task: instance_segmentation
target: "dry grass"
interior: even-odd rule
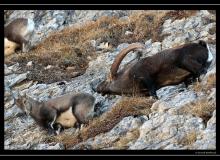
[[[186,105],[179,110],[179,114],[191,114],[197,117],[198,117],[202,118],[205,124],[207,123],[207,122],[212,116],[213,111],[216,109],[216,103],[212,101],[210,101],[204,98],[205,99],[201,99],[195,102],[190,103]]]
[[[216,87],[216,74],[210,74],[208,78],[207,77],[206,85],[204,85],[200,82],[196,82],[193,86],[193,90],[196,92],[202,92],[206,93],[210,91],[211,89]]]
[[[210,28],[208,32],[210,33],[208,34],[214,35],[216,32],[216,26],[212,26],[214,27]]]
[[[187,133],[187,135],[180,140],[179,143],[180,144],[184,145],[184,146],[193,144],[196,140],[197,139],[197,135],[195,131],[190,131],[192,132]]]
[[[134,97],[135,98],[124,98],[118,103],[114,106],[108,111],[99,117],[98,117],[94,119],[85,127],[80,130],[77,134],[73,135],[65,135],[59,136],[57,137],[57,141],[62,141],[63,144],[68,148],[75,145],[80,142],[87,140],[89,138],[95,137],[97,135],[101,133],[104,133],[109,131],[118,123],[125,117],[135,115],[147,115],[151,112],[150,108],[155,101],[155,100],[151,99]]]
[[[216,74],[212,74],[208,77],[207,82],[207,89],[215,88],[216,86]]]
[[[130,15],[128,20],[120,20],[115,17],[102,17],[95,21],[90,21],[81,26],[68,27],[61,31],[52,33],[43,41],[33,49],[30,53],[22,55],[21,54],[13,56],[8,61],[15,62],[19,62],[22,68],[22,71],[30,70],[31,72],[28,77],[29,80],[36,80],[40,82],[49,83],[61,80],[69,80],[75,76],[66,71],[66,68],[70,66],[75,67],[75,71],[81,73],[77,75],[83,74],[88,66],[89,61],[87,58],[89,55],[92,59],[96,59],[96,53],[95,49],[91,46],[90,41],[99,39],[100,42],[109,42],[111,46],[116,46],[122,43],[144,42],[148,39],[152,38],[153,41],[162,41],[163,37],[160,36],[162,29],[162,25],[165,20],[170,18],[174,20],[175,19],[180,19],[184,17],[189,17],[196,13],[195,11],[176,10],[178,11],[139,11],[134,13]],[[30,61],[34,61],[34,67],[29,68],[25,65]],[[48,70],[50,71],[44,69],[47,65],[51,65],[55,66],[53,70]],[[125,35],[125,31],[130,31],[134,33],[130,35]]]
[[[138,139],[138,138],[140,134],[139,130],[137,129],[135,130],[134,130],[130,132],[128,132],[125,136],[120,138],[117,142],[114,143],[113,147],[117,148],[118,149],[127,149],[129,147],[128,143],[132,142]]]
[[[216,108],[216,104],[214,101],[210,101],[206,98],[203,98],[196,101],[197,102],[190,103],[183,107],[179,110],[180,114],[183,113],[187,114],[191,114],[195,116],[199,117],[203,119],[206,125],[207,121],[211,118],[213,112]],[[208,95],[211,89],[216,87],[216,74],[210,74],[207,79],[206,83],[205,85],[201,84],[203,83],[197,82],[193,85],[193,90],[196,92],[202,92]]]

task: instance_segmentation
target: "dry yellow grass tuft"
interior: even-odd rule
[[[171,18],[173,20],[185,18],[192,16],[196,14],[196,11],[194,10],[178,10],[174,11],[168,11],[170,12],[163,11],[157,12],[159,11],[151,11],[139,13],[140,14],[131,15],[133,22],[136,25],[134,30],[134,34],[132,38],[136,41],[144,41],[151,38],[153,42],[156,41],[162,41],[165,35],[161,36],[162,28],[163,30],[163,25],[164,21]]]
[[[197,139],[197,135],[195,131],[193,130],[188,133],[187,134],[187,135],[180,140],[179,143],[180,144],[184,145],[184,146],[193,144],[196,140]]]
[[[130,15],[128,20],[121,20],[115,17],[108,17],[104,16],[100,18],[96,21],[89,21],[83,25],[79,26],[67,27],[61,31],[52,33],[29,53],[24,55],[19,54],[14,56],[9,60],[5,60],[11,63],[15,62],[19,62],[21,66],[22,71],[30,70],[31,72],[28,76],[28,80],[36,80],[40,82],[49,83],[62,80],[69,80],[75,76],[66,71],[66,67],[74,67],[76,72],[83,74],[88,66],[89,59],[88,61],[87,57],[89,56],[95,59],[97,55],[96,54],[96,50],[92,46],[90,42],[92,40],[98,40],[101,42],[106,42],[110,43],[110,46],[116,46],[122,43],[144,42],[148,39],[152,38],[153,41],[161,41],[164,36],[160,36],[162,29],[163,22],[167,19],[180,19],[184,17],[189,17],[197,12],[192,10],[188,11],[183,10],[171,11],[148,11],[138,11]],[[29,68],[25,65],[30,61],[33,61],[35,67]],[[43,69],[48,65],[54,66],[54,70],[48,70]],[[134,34],[125,35],[125,31],[130,31]]]
[[[196,92],[204,92],[206,93],[211,90],[211,89],[216,87],[216,74],[210,74],[208,78],[207,77],[206,85],[201,84],[203,83],[197,82],[193,85],[193,90]]]
[[[113,144],[113,148],[114,147],[118,149],[127,149],[129,147],[128,143],[130,143],[138,139],[138,138],[140,134],[138,129],[137,129],[135,130],[134,130],[130,132],[128,132],[125,136],[121,137],[118,141]]]
[[[179,110],[179,114],[191,114],[195,116],[199,117],[203,119],[206,125],[207,121],[211,118],[213,112],[216,108],[216,103],[212,101],[210,101],[205,98],[203,99],[201,99],[195,102],[190,103],[186,105]]]
[[[216,32],[216,26],[212,26],[214,27],[210,28],[208,32],[210,33],[208,34],[214,35]]]
[[[212,74],[208,77],[207,82],[207,89],[211,89],[216,87],[216,74]]]
[[[64,135],[58,139],[58,140],[63,142],[67,149],[68,148],[80,142],[84,141],[101,133],[104,133],[110,130],[125,117],[135,115],[147,115],[151,112],[150,108],[155,101],[156,100],[138,97],[134,97],[132,98],[124,98],[118,103],[114,106],[108,111],[99,117],[96,118],[91,121],[86,127],[81,129],[77,134],[73,135]]]

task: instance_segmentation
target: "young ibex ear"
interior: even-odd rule
[[[199,44],[204,47],[206,47],[206,42],[203,40],[199,40],[198,44]]]

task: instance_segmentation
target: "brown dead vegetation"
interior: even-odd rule
[[[179,142],[179,144],[184,145],[184,146],[193,144],[196,140],[197,139],[197,135],[195,131],[193,130],[194,131],[190,131],[190,132],[186,134],[186,136],[182,138]]]
[[[205,85],[201,84],[203,83],[197,82],[193,85],[193,90],[196,92],[201,92],[208,93],[211,89],[216,87],[216,74],[210,74],[207,78],[206,83]]]
[[[96,58],[96,49],[92,47],[90,40],[96,40],[100,42],[108,42],[111,46],[115,47],[121,43],[145,42],[148,38],[154,41],[162,41],[165,35],[161,36],[162,26],[165,20],[170,18],[173,20],[191,16],[197,12],[192,10],[187,11],[183,10],[169,11],[137,11],[130,15],[128,19],[122,20],[115,17],[102,17],[95,21],[90,21],[81,26],[67,27],[61,31],[52,33],[31,51],[26,54],[18,54],[13,56],[7,61],[13,63],[18,62],[21,66],[23,72],[29,70],[28,80],[35,80],[40,82],[49,83],[62,80],[69,80],[75,76],[66,71],[66,67],[74,67],[74,72],[80,72],[77,75],[83,74],[88,66],[88,56],[90,56],[92,60]],[[54,70],[47,70],[43,69],[48,65],[52,65]],[[30,61],[33,61],[34,65],[30,68],[25,65]],[[130,31],[134,34],[125,35],[125,31]]]
[[[216,103],[214,100],[210,99],[210,100],[206,98],[202,98],[194,102],[190,103],[181,108],[179,111],[180,114],[191,114],[195,116],[199,117],[203,119],[205,124],[207,123],[207,122],[211,117],[213,112],[216,108]],[[193,85],[193,89],[196,93],[201,92],[206,93],[204,94],[209,95],[212,88],[216,88],[216,74],[210,74],[207,78],[206,83],[205,85],[199,82]]]
[[[216,109],[216,103],[212,101],[210,101],[206,98],[198,100],[195,102],[193,102],[186,105],[179,110],[179,114],[191,114],[197,117],[198,117],[202,118],[205,124],[207,123],[207,122],[212,116],[213,111]]]
[[[125,136],[121,137],[118,141],[113,144],[113,147],[119,149],[128,149],[129,145],[127,144],[133,142],[136,140],[137,140],[140,135],[140,133],[138,129],[137,129],[135,130],[134,130],[130,132],[128,132]]]

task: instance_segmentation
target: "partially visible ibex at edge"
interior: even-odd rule
[[[27,52],[30,48],[31,46],[30,39],[33,34],[35,28],[35,24],[33,20],[24,18],[18,18],[14,20],[5,27],[4,28],[4,34],[5,44],[4,46],[5,50],[5,54],[6,56],[14,53],[15,51],[15,49],[20,48],[22,49],[22,52]]]
[[[199,77],[202,73],[206,72],[206,70],[211,63],[213,57],[208,45],[205,41],[200,40],[198,43],[190,43],[171,49],[167,49],[156,54],[131,63],[121,70],[122,71],[117,72],[120,64],[124,57],[131,51],[139,48],[143,48],[143,45],[137,44],[132,44],[128,47],[122,50],[116,57],[111,67],[110,72],[110,76],[104,81],[99,84],[96,90],[103,95],[108,94],[115,94],[119,95],[124,94],[139,94],[148,96],[152,96],[158,99],[156,92],[159,88],[170,85],[174,85],[178,84],[182,82],[187,82],[191,78],[195,79]]]

